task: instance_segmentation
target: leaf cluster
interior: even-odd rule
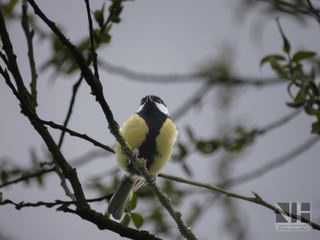
[[[283,55],[275,54],[269,55],[263,58],[260,63],[261,66],[268,62],[280,79],[281,79],[289,83],[287,89],[292,101],[285,103],[290,107],[295,108],[299,108],[303,107],[306,113],[309,115],[317,117],[317,122],[313,122],[311,133],[320,134],[320,83],[316,84],[316,71],[314,65],[308,73],[304,69],[304,61],[316,57],[316,52],[303,51],[299,51],[291,55],[291,46],[288,40],[282,30],[279,20],[277,18],[278,27],[283,40]]]
[[[9,183],[11,181],[15,182],[19,181],[19,179],[23,180],[24,184],[28,185],[33,180],[38,183],[39,187],[44,185],[43,179],[44,181],[44,179],[41,173],[48,168],[44,166],[47,165],[39,161],[39,157],[37,156],[33,150],[30,151],[31,159],[31,165],[27,168],[23,168],[16,164],[14,164],[12,160],[6,159],[2,159],[0,162],[0,175],[1,183],[0,185]]]
[[[93,34],[95,50],[102,46],[107,45],[111,42],[112,37],[110,33],[113,23],[119,23],[121,20],[120,15],[123,9],[122,1],[123,3],[127,0],[111,0],[112,3],[109,8],[109,16],[107,19],[105,16],[105,2],[100,9],[96,10],[93,13],[94,19],[97,25],[93,30]],[[44,63],[41,68],[43,70],[53,67],[56,69],[56,73],[70,74],[80,68],[75,60],[73,55],[70,51],[66,46],[62,44],[55,34],[52,34],[52,54],[51,58]],[[90,59],[91,50],[90,49],[90,37],[85,37],[84,39],[80,40],[78,44],[76,44],[77,49],[85,56]]]
[[[190,153],[195,151],[203,155],[209,155],[214,153],[221,148],[228,152],[239,152],[243,150],[247,146],[253,143],[258,132],[257,129],[246,130],[243,126],[236,126],[228,136],[222,138],[218,138],[206,139],[207,140],[197,138],[193,130],[189,127],[186,128],[186,132],[189,139],[188,143],[184,143],[180,142],[178,144],[178,153],[172,159],[176,161],[183,162],[190,154]],[[188,166],[183,165],[185,172],[190,176],[192,171],[186,167]]]

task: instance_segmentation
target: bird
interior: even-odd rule
[[[133,114],[124,124],[121,130],[122,135],[138,158],[144,158],[146,161],[146,167],[152,176],[157,176],[165,166],[170,159],[173,151],[174,146],[178,136],[178,131],[171,119],[166,105],[160,97],[153,95],[147,95],[141,99],[140,105],[136,113]],[[132,163],[126,155],[121,150],[121,145],[117,142],[115,147],[116,159],[119,166],[123,173],[123,177],[116,190],[109,202],[107,212],[116,219],[120,220],[122,217],[128,200],[133,188],[136,192],[145,182],[144,177],[133,167]]]

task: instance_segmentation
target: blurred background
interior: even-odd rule
[[[291,14],[288,8],[280,11],[272,7],[274,1],[234,1],[230,0],[174,1],[157,1],[138,0],[124,2],[119,24],[113,23],[109,33],[112,39],[98,49],[99,72],[105,96],[117,122],[121,125],[138,109],[141,98],[148,94],[158,95],[164,100],[180,133],[179,143],[174,152],[174,157],[164,169],[163,173],[223,187],[238,194],[253,197],[251,191],[258,193],[264,200],[274,205],[278,202],[312,202],[312,221],[320,223],[319,173],[320,165],[320,143],[311,132],[311,124],[317,120],[303,111],[296,114],[296,110],[287,106],[286,102],[292,101],[287,90],[288,83],[276,80],[277,76],[268,64],[260,65],[261,59],[270,54],[283,54],[283,40],[275,19],[279,17],[283,31],[290,43],[292,53],[302,51],[319,52],[320,24],[314,17]],[[315,230],[307,232],[275,232],[275,216],[271,210],[252,203],[227,197],[208,190],[168,181],[158,177],[157,181],[162,189],[171,197],[175,208],[182,212],[182,218],[188,222],[199,239],[318,239],[320,233]],[[63,125],[68,109],[73,86],[79,80],[79,71],[71,68],[72,64],[66,60],[60,67],[55,60],[63,57],[48,28],[34,13],[30,5],[28,12],[32,17],[32,25],[35,29],[34,44],[35,60],[38,72],[38,115],[43,119]],[[56,211],[56,207],[27,207],[17,211],[13,205],[0,206],[0,239],[122,239],[111,231],[100,231],[97,227],[75,215]],[[4,81],[0,81],[0,154],[1,172],[19,168],[21,172],[38,168],[40,162],[49,162],[47,148],[26,117],[21,114],[18,101]],[[76,168],[87,198],[96,198],[112,192],[121,174],[117,169],[114,155],[94,146],[89,142],[66,134],[61,150],[67,160]],[[91,94],[89,87],[84,80],[79,87],[68,128],[83,133],[112,148],[116,141],[109,131],[108,124],[100,107]],[[80,45],[82,40],[88,38],[88,26],[86,10],[84,1],[51,1],[36,1],[40,8],[63,32],[70,41]],[[60,185],[60,180],[56,173],[52,172],[31,180],[27,184],[19,183],[1,188],[3,199],[9,199],[15,202],[53,202],[57,199],[69,201]],[[148,187],[140,190],[136,211],[145,219],[142,229],[146,229],[164,239],[181,239],[175,223],[166,211],[162,209]],[[7,26],[21,72],[27,87],[31,78],[27,55],[27,44],[19,19],[13,18],[21,16],[21,1],[17,1],[10,19],[7,15]],[[105,7],[104,15],[107,19],[110,1],[95,0],[90,2],[92,13]],[[246,84],[206,83],[207,78],[220,79],[237,79],[250,82]],[[105,213],[107,201],[89,204],[97,211]],[[61,131],[49,128],[50,132],[57,142]],[[254,177],[247,175],[258,169],[262,170]],[[306,71],[310,73],[311,63],[305,62]],[[286,1],[293,4],[305,4],[304,1]],[[255,130],[268,129],[265,133],[256,134]],[[311,1],[315,7],[319,7],[319,1]],[[242,176],[249,176],[248,180],[240,181]],[[290,120],[276,124],[288,116]],[[19,173],[7,181],[20,177]],[[3,6],[10,1],[1,0]],[[252,84],[261,80],[263,84]]]

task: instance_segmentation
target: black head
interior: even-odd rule
[[[169,113],[165,103],[164,102],[160,97],[153,95],[148,95],[141,99],[141,100],[139,108],[137,112],[138,113],[142,113],[146,115],[152,115],[156,113],[159,114],[159,113],[169,116]]]

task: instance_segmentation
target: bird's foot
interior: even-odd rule
[[[149,185],[154,184],[156,181],[156,175],[151,175],[151,177],[147,182]]]
[[[133,161],[139,156],[139,150],[137,149],[136,148],[133,152],[132,156],[129,158],[128,157],[127,164],[128,165]]]

